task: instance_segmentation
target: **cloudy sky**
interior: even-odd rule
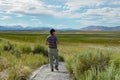
[[[6,26],[11,25],[9,26],[16,25],[20,25],[24,27],[29,26],[37,27],[37,26],[41,27],[43,26],[57,28],[73,28],[77,29],[91,25],[101,25],[113,27],[114,26],[119,26],[120,24],[120,0],[0,0],[0,25],[4,25]]]

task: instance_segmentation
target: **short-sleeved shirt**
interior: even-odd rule
[[[49,48],[56,49],[57,49],[57,43],[56,45],[57,37],[53,35],[49,35],[46,40],[48,41]]]

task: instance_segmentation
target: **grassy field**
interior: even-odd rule
[[[62,42],[66,42],[70,43],[68,42],[77,43],[81,43],[79,42],[84,43],[95,43],[99,44],[97,43],[104,44],[120,44],[120,33],[118,32],[58,32],[57,36],[58,36],[60,41]],[[12,32],[14,33],[8,32],[0,32],[0,36],[3,38],[13,40],[19,41],[17,40],[22,41],[25,42],[23,41],[36,43],[38,42],[39,44],[40,42],[43,43],[48,34],[47,32],[27,32],[23,31],[25,32]]]
[[[63,57],[66,63],[66,67],[73,78],[77,80],[119,80],[120,78],[120,33],[118,32],[85,32],[75,31],[77,32],[71,31],[67,32],[63,31],[64,32],[59,32],[58,31],[57,36],[60,42],[59,47],[58,45],[59,51],[59,55]],[[24,31],[20,32],[16,31],[12,32],[8,31],[7,32],[1,31],[0,34],[0,80],[21,80],[28,75],[35,69],[44,64],[48,62],[47,53],[47,48],[44,44],[45,40],[48,35],[48,32],[42,32],[36,31],[32,32],[28,31]]]

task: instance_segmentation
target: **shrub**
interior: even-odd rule
[[[48,53],[44,46],[39,45],[35,45],[33,51],[34,54],[43,54],[44,56],[48,56]]]
[[[21,57],[22,52],[21,51],[17,45],[14,45],[14,48],[9,52],[18,58],[22,58]]]
[[[59,55],[59,61],[64,61],[64,57],[61,55]]]
[[[4,53],[2,52],[0,59],[0,71],[1,73],[5,71],[6,72],[2,75],[6,75],[4,76],[2,78],[0,73],[0,80],[25,80],[29,74],[31,74],[32,71],[44,64],[48,63],[48,59],[42,55],[38,54],[21,54],[21,58],[19,58],[15,56],[13,55],[15,54],[7,54],[11,52],[4,52]]]
[[[119,68],[120,66],[120,59],[114,59],[116,60],[111,60],[111,64],[112,62],[116,68]]]
[[[9,51],[13,49],[13,45],[8,41],[3,47],[4,52],[5,51]]]
[[[93,68],[91,69],[93,70],[89,70],[88,73],[85,73],[85,76],[82,80],[119,80],[120,78],[120,71],[119,70],[120,68],[116,68],[114,64],[115,63],[112,63],[107,67],[106,68],[104,71],[97,70]],[[78,80],[80,79],[81,80],[79,77],[79,79]]]
[[[0,37],[0,42],[2,42],[2,39]]]
[[[66,66],[70,73],[72,75],[79,80],[79,79],[84,80],[86,79],[81,79],[85,77],[84,75],[88,73],[90,73],[88,72],[92,70],[96,71],[95,75],[96,73],[97,75],[97,71],[101,71],[100,72],[105,70],[109,63],[110,59],[110,58],[109,54],[106,54],[100,51],[95,52],[94,50],[94,52],[89,51],[83,52],[79,54],[77,54],[71,59],[67,61],[67,65]],[[98,80],[96,79],[91,79],[94,80]]]
[[[20,51],[21,49],[22,53],[31,53],[32,51],[32,50],[31,46],[25,45],[24,46],[20,46]]]

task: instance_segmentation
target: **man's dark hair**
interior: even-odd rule
[[[54,31],[55,33],[55,29],[51,29],[50,32],[50,33],[52,36]]]

